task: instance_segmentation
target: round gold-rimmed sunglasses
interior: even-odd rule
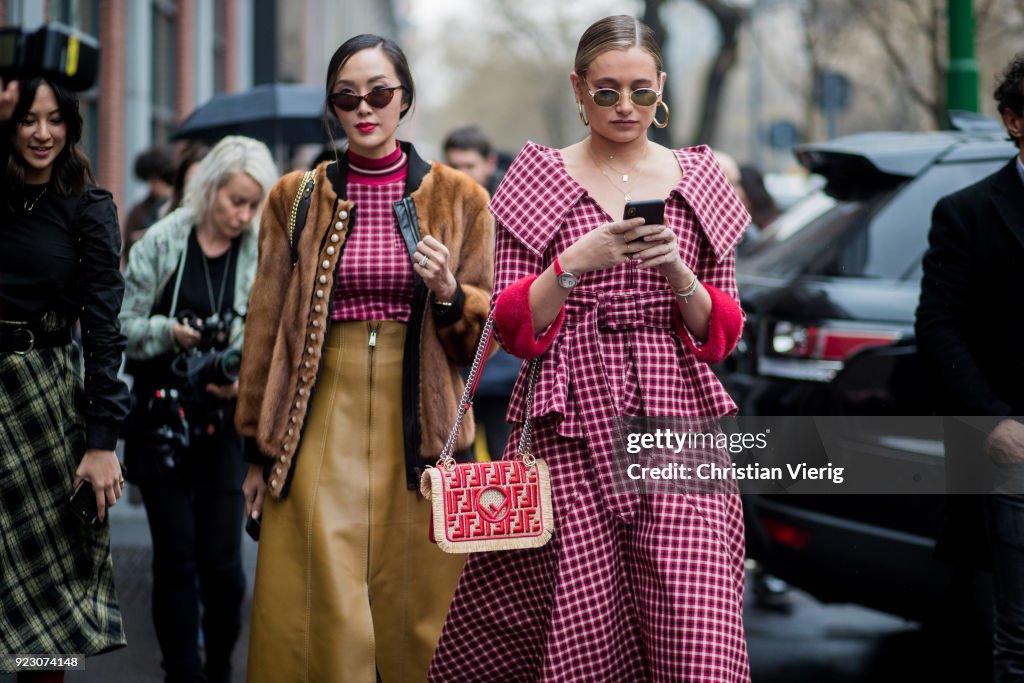
[[[615,105],[620,101],[621,95],[620,91],[612,88],[600,88],[595,91],[587,91],[597,106],[604,107],[610,107]],[[662,93],[651,88],[641,88],[630,91],[629,97],[633,104],[646,107],[655,105],[660,97]]]
[[[360,102],[364,101],[372,107],[378,109],[386,107],[393,99],[396,92],[404,88],[401,85],[391,87],[374,89],[364,95],[340,92],[332,93],[328,98],[332,105],[344,111],[355,111],[359,106]]]

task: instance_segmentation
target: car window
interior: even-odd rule
[[[918,177],[863,199],[852,201],[838,201],[820,192],[811,195],[782,215],[748,254],[740,259],[739,268],[745,272],[778,277],[791,277],[801,274],[824,275],[834,277],[862,277],[896,279],[920,278],[920,262],[926,249],[933,207],[939,198],[973,183],[997,170],[1006,160],[990,160],[978,162],[933,165]]]
[[[825,264],[835,262],[836,248],[846,234],[857,231],[866,224],[873,212],[891,196],[891,191],[883,192],[869,198],[852,201],[839,201],[819,191],[803,199],[779,217],[748,252],[740,257],[738,266],[742,271],[754,274],[786,278],[805,273],[819,273]]]
[[[940,198],[974,183],[992,173],[1005,164],[1006,160],[968,163],[936,164],[910,183],[876,214],[867,230],[851,238],[837,258],[837,272],[832,274],[897,279],[908,275],[912,277],[927,248],[927,238],[934,206]]]

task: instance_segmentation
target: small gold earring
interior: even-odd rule
[[[589,126],[589,121],[585,114],[583,105],[581,101],[577,101],[578,111],[579,117],[581,121],[584,126]]]
[[[656,104],[656,106],[660,106],[664,108],[665,116],[663,122],[658,121],[655,114],[653,121],[653,123],[657,128],[662,129],[668,126],[670,118],[670,111],[668,106],[663,100],[659,100]]]

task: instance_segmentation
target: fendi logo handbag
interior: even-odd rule
[[[531,455],[531,423],[529,415],[540,364],[539,358],[531,361],[524,422],[515,459],[486,462],[456,463],[452,455],[455,442],[465,415],[471,406],[493,336],[493,320],[490,316],[486,321],[460,403],[456,421],[436,465],[425,470],[421,478],[421,492],[431,504],[430,537],[443,552],[460,553],[536,548],[548,543],[554,530],[549,471],[545,461]]]

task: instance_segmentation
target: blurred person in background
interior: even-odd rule
[[[505,419],[511,393],[522,362],[499,348],[487,362],[484,372],[479,381],[473,405],[473,412],[478,425],[483,426],[488,454],[491,459],[501,458],[512,427]],[[497,164],[498,158],[489,140],[478,126],[470,125],[453,130],[446,138],[443,146],[447,165],[467,174],[493,195],[505,171],[498,171]]]
[[[0,222],[3,226],[0,266],[0,494],[0,652],[55,656],[62,653],[98,654],[125,646],[122,617],[114,587],[107,513],[120,497],[124,482],[114,448],[129,407],[129,390],[117,376],[125,343],[117,319],[124,287],[119,269],[120,229],[112,194],[96,186],[88,160],[78,148],[83,126],[77,95],[45,79],[32,79],[4,87],[0,103]],[[82,524],[69,507],[69,497],[82,481],[92,485],[100,526]],[[63,671],[21,671],[18,683],[63,681]],[[84,362],[71,338],[75,321],[81,321]]]
[[[241,433],[254,439],[245,490],[249,514],[262,516],[248,663],[248,681],[399,682],[423,680],[465,557],[441,553],[427,538],[430,504],[418,493],[422,467],[435,464],[455,419],[463,385],[457,368],[470,364],[490,306],[494,233],[485,190],[464,174],[421,159],[412,145],[397,140],[398,125],[414,105],[415,88],[405,55],[391,39],[361,34],[340,45],[329,62],[325,80],[325,114],[339,121],[350,144],[345,154],[316,168],[306,210],[301,208],[303,173],[287,174],[271,191],[260,232],[260,265],[250,302],[236,422]],[[457,451],[473,446],[473,421],[468,418],[456,440]],[[305,225],[293,248],[289,223],[301,211]]]
[[[134,171],[136,178],[148,185],[148,195],[130,210],[125,222],[122,262],[126,263],[128,254],[133,244],[139,240],[146,229],[159,219],[161,209],[171,196],[175,175],[175,166],[170,150],[162,145],[155,145],[141,153],[135,160]]]
[[[939,383],[944,429],[946,475],[950,501],[950,522],[940,547],[952,562],[959,578],[982,563],[992,566],[995,614],[993,680],[999,683],[1024,681],[1024,423],[1024,365],[1021,354],[1024,326],[1024,194],[1024,53],[1019,53],[1006,68],[994,94],[1005,128],[1019,151],[1001,170],[962,190],[941,199],[934,208],[916,322],[917,347]],[[954,635],[963,650],[971,643],[971,631]],[[998,487],[986,495],[962,495],[982,493],[1005,480],[1008,491]],[[959,583],[963,594],[970,589]]]
[[[230,657],[241,627],[241,606],[245,590],[240,547],[244,506],[241,487],[245,472],[241,439],[232,427],[245,311],[257,263],[257,227],[262,204],[278,173],[266,145],[246,137],[230,136],[221,140],[194,168],[181,206],[148,229],[130,254],[126,275],[127,290],[121,315],[135,378],[133,428],[126,440],[125,450],[130,480],[141,489],[153,544],[153,618],[167,683],[202,681],[225,683],[230,680]],[[202,599],[202,626],[205,637],[205,664],[201,663],[197,646],[200,594]]]
[[[179,153],[171,193],[169,199],[160,211],[161,217],[169,214],[179,207],[183,200],[187,184],[196,164],[202,160],[210,151],[210,146],[203,142],[194,141],[190,143]]]
[[[490,141],[479,126],[469,125],[450,131],[443,144],[445,158],[448,165],[467,174],[486,189],[493,196],[506,170],[498,168],[498,155],[493,149]]]
[[[740,166],[733,156],[726,152],[716,149],[713,153],[723,173],[728,180],[734,191],[741,200],[749,213],[751,204],[742,181],[742,174]],[[755,242],[760,233],[759,228],[753,220],[744,233],[741,241],[737,248],[737,253],[741,254]]]
[[[753,223],[759,232],[769,227],[781,213],[774,199],[766,188],[763,175],[756,166],[746,164],[739,167],[740,177],[741,196],[748,211],[752,215]]]
[[[308,165],[309,170],[315,170],[322,162],[335,162],[345,155],[347,148],[347,141],[340,144],[330,143],[324,146],[320,152],[313,159]]]

